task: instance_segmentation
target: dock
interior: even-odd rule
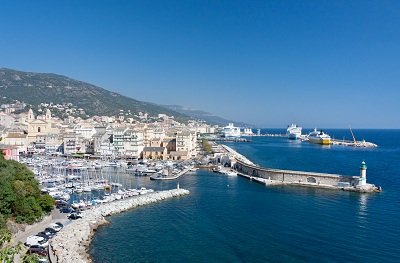
[[[246,163],[241,160],[237,159],[234,166],[239,176],[258,182],[267,186],[280,185],[289,185],[309,187],[341,190],[364,193],[373,192],[381,192],[382,188],[366,182],[366,166],[364,162],[360,168],[360,176],[347,176],[336,174],[319,173],[311,172],[288,170],[266,168]]]
[[[168,176],[160,174],[155,174],[150,176],[150,180],[173,180],[177,179],[181,176],[185,174],[191,170],[193,168],[185,168],[185,169],[176,174],[177,175]]]

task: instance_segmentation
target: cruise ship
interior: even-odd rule
[[[310,133],[309,134],[307,138],[308,138],[309,142],[318,144],[327,145],[331,144],[331,137],[327,134],[321,130],[322,131],[317,131],[317,129],[313,129],[315,130]]]
[[[232,124],[234,123],[229,123],[228,126],[226,126],[222,129],[222,133],[224,137],[239,137],[241,136],[240,129],[239,127],[236,127]]]
[[[287,131],[287,135],[289,139],[291,139],[295,140],[300,138],[302,130],[302,127],[300,127],[295,124],[292,124],[288,126]]]

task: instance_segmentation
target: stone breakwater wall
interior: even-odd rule
[[[133,197],[99,205],[89,210],[82,212],[82,219],[74,221],[64,227],[51,241],[49,253],[51,254],[51,262],[75,263],[86,262],[92,262],[87,251],[89,245],[95,229],[99,226],[108,223],[105,217],[125,211],[137,207],[142,206],[160,201],[171,198],[189,194],[189,191],[184,189],[172,189],[174,190],[161,191]]]

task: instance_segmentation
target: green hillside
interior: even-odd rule
[[[155,104],[136,100],[104,89],[87,83],[69,78],[65,76],[47,73],[39,73],[25,72],[4,68],[0,68],[0,96],[24,102],[33,105],[37,105],[41,103],[52,103],[56,104],[71,103],[76,106],[85,110],[86,114],[91,116],[96,115],[118,115],[121,109],[126,113],[129,109],[133,115],[141,112],[146,112],[152,116],[162,113],[172,116],[179,120],[185,120],[189,118],[188,116]]]

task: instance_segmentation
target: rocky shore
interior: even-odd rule
[[[164,200],[170,198],[189,194],[189,191],[184,189],[174,189],[171,190],[156,192],[120,200],[99,205],[89,210],[82,212],[82,219],[79,219],[64,227],[51,242],[50,246],[51,262],[75,263],[82,262],[92,262],[87,250],[95,230],[98,226],[109,223],[105,218],[105,217],[137,207]]]

